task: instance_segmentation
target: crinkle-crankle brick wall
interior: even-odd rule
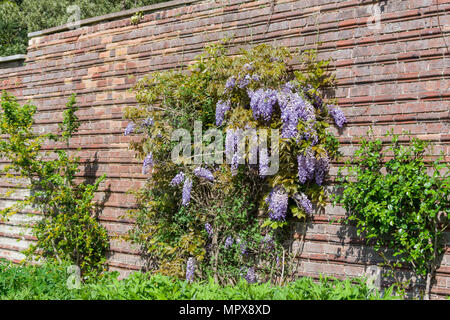
[[[371,1],[305,0],[298,1],[278,0],[273,4],[271,0],[190,1],[178,0],[143,8],[145,14],[139,25],[132,25],[129,18],[135,11],[130,11],[82,21],[80,29],[70,30],[60,27],[31,34],[25,66],[0,70],[0,87],[18,96],[22,103],[29,99],[40,108],[35,121],[41,131],[55,130],[68,96],[73,92],[78,94],[79,116],[83,124],[69,147],[74,150],[80,148],[84,164],[82,174],[85,179],[106,173],[108,178],[97,197],[106,204],[100,219],[112,236],[122,235],[130,229],[133,222],[119,217],[135,204],[126,190],[140,186],[147,176],[141,174],[141,166],[127,148],[131,138],[122,135],[126,124],[122,115],[123,107],[136,104],[130,89],[140,77],[155,71],[166,70],[188,64],[200,52],[206,43],[219,40],[226,36],[233,36],[233,49],[262,42],[306,49],[318,47],[321,58],[334,58],[332,66],[339,84],[335,94],[349,122],[347,128],[338,134],[344,155],[350,156],[357,146],[357,138],[371,128],[378,137],[392,128],[396,134],[408,129],[413,135],[433,141],[435,155],[443,152],[449,162],[449,61],[448,46],[450,0]],[[329,221],[345,214],[344,210],[328,205],[324,213],[314,215],[306,225],[300,223],[294,235],[299,252],[298,274],[316,277],[322,273],[342,278],[364,274],[368,266],[376,264],[379,260],[371,248],[366,247],[352,229]],[[19,213],[11,221],[0,223],[0,257],[16,261],[24,258],[19,252],[33,240],[29,233],[21,234],[20,224],[27,216]],[[125,273],[139,269],[141,264],[137,248],[112,237],[109,268]],[[438,272],[432,292],[435,299],[450,294],[450,253],[448,248]],[[380,29],[376,28],[377,19],[370,18],[375,6],[380,8]],[[342,163],[335,163],[331,172],[331,180]],[[12,199],[2,199],[3,205],[10,203]],[[4,189],[8,186],[4,181],[0,187]]]

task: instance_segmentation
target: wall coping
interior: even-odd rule
[[[0,63],[12,62],[14,61],[25,60],[27,56],[24,54],[18,54],[9,56],[1,57],[0,58]]]
[[[136,13],[141,12],[146,13],[166,9],[184,6],[197,2],[199,2],[202,0],[174,0],[155,4],[138,8],[131,9],[94,17],[81,20],[80,23],[80,27],[83,26],[95,24],[108,21],[117,20],[123,18],[130,17]],[[28,33],[28,38],[32,38],[45,35],[71,30],[68,23],[66,24],[34,32]]]

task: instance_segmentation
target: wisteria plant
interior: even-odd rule
[[[343,112],[337,107],[334,99],[324,97],[324,91],[334,86],[334,76],[327,71],[329,61],[318,60],[314,50],[292,54],[286,47],[276,47],[263,44],[231,56],[224,43],[208,45],[203,53],[187,69],[155,73],[139,81],[135,88],[138,105],[125,110],[125,117],[131,120],[125,131],[126,135],[137,134],[141,139],[132,141],[130,146],[143,161],[143,173],[149,174],[145,187],[135,192],[139,208],[130,212],[137,224],[128,236],[141,246],[143,254],[148,258],[148,268],[166,274],[189,278],[213,276],[217,281],[234,283],[243,276],[248,282],[265,281],[277,281],[287,277],[292,268],[287,262],[293,256],[288,244],[291,221],[303,219],[325,204],[326,194],[324,186],[330,162],[338,156],[338,141],[329,129],[330,124],[342,128],[346,122]],[[179,141],[173,140],[173,133],[180,128],[192,133],[199,129],[203,139],[188,140],[187,153],[174,162],[172,154]],[[272,141],[268,147],[261,144],[262,135],[249,135],[247,144],[240,134],[244,132],[266,132]],[[299,64],[298,70],[293,71],[291,60]],[[200,155],[191,156],[191,150],[201,150]],[[275,160],[278,170],[269,170]],[[214,138],[208,134],[212,129],[215,133]],[[241,145],[246,152],[239,153]]]

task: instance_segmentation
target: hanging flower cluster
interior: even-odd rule
[[[224,245],[226,249],[228,249],[233,245],[234,241],[233,237],[229,236],[225,239],[225,243]]]
[[[213,229],[210,223],[205,223],[205,229],[208,234],[209,238],[211,238],[212,237],[214,232],[213,233]]]
[[[149,169],[152,167],[153,167],[154,162],[153,155],[154,154],[150,153],[144,158],[142,172],[143,174],[147,174]]]
[[[322,185],[329,168],[330,160],[326,150],[317,155],[313,148],[319,144],[319,133],[316,128],[317,116],[323,112],[324,101],[314,91],[311,85],[302,86],[295,81],[288,81],[275,88],[265,87],[260,83],[260,87],[256,89],[247,88],[245,92],[249,102],[248,106],[252,112],[253,118],[262,127],[266,126],[270,127],[272,121],[276,121],[278,113],[281,124],[281,139],[292,139],[298,150],[297,161],[297,174],[299,185],[305,185],[313,182],[320,186]],[[308,214],[312,212],[312,204],[306,195],[302,192],[289,195],[281,185],[275,185],[266,199],[270,219],[274,221],[285,221],[289,197],[300,204],[299,208]],[[233,155],[230,166],[232,175],[236,175],[238,166],[241,162],[237,150],[237,144],[238,138],[235,131],[227,132],[225,146],[226,153]],[[251,77],[247,74],[244,78],[241,74],[237,77],[231,76],[226,83],[224,95],[230,98],[231,92],[234,89],[247,87],[253,79],[253,86],[257,85],[260,78]],[[226,114],[233,112],[230,100],[221,99],[217,104],[216,111],[216,125],[223,125],[226,121]],[[269,150],[263,147],[259,149],[259,175],[263,177],[267,176],[269,165]],[[336,105],[328,105],[328,114],[332,117],[336,124],[341,129],[347,120],[342,112]],[[243,66],[243,71],[253,71],[253,66],[247,64]],[[297,147],[306,140],[308,147],[302,150]]]
[[[300,193],[299,195],[298,193],[294,195],[293,198],[296,202],[298,206],[304,209],[306,213],[311,214],[312,214],[313,210],[312,203],[304,193]]]
[[[182,204],[183,206],[187,206],[190,202],[192,186],[192,182],[191,178],[187,177],[184,182],[182,193]]]
[[[251,284],[256,282],[256,276],[255,271],[253,267],[250,267],[247,271],[246,275],[244,277],[247,282]]]
[[[132,122],[130,122],[127,126],[125,130],[124,135],[126,136],[130,135],[133,131],[135,127],[135,124]]]
[[[184,181],[185,177],[185,174],[183,172],[179,172],[172,180],[170,184],[173,186],[176,186],[180,184]]]
[[[226,125],[235,109],[233,101],[244,101],[244,107],[252,111],[253,120],[258,124],[258,128],[273,128],[275,122],[281,130],[281,138],[292,142],[293,150],[296,154],[297,177],[298,185],[293,191],[287,191],[281,183],[274,184],[266,200],[269,218],[273,221],[285,221],[290,197],[301,204],[299,208],[308,213],[312,212],[310,201],[304,192],[310,183],[316,183],[319,187],[323,184],[330,162],[326,149],[317,153],[317,147],[323,147],[320,143],[320,133],[317,129],[316,121],[322,121],[321,116],[325,112],[333,118],[336,124],[340,128],[346,123],[346,119],[342,111],[336,105],[329,105],[324,110],[324,101],[310,84],[303,85],[295,79],[282,82],[275,86],[266,86],[264,78],[255,72],[255,65],[250,62],[243,65],[237,75],[230,76],[226,81],[222,98],[216,102],[215,122],[216,126]],[[225,151],[227,158],[231,155],[230,167],[232,176],[236,176],[239,164],[243,163],[242,155],[238,152],[239,134],[239,128],[234,130],[226,130]],[[268,177],[269,167],[269,149],[264,147],[251,150],[259,155],[259,177]],[[214,183],[214,177],[211,171],[205,168],[198,167],[193,170],[193,175]],[[185,206],[189,204],[192,185],[192,179],[184,181],[182,202]],[[179,185],[185,177],[177,175],[170,184]],[[302,149],[300,145],[305,142],[307,147]],[[273,63],[279,63],[279,59],[274,59]],[[244,129],[249,129],[248,123]]]
[[[196,167],[193,172],[196,176],[207,180],[211,182],[215,181],[214,180],[214,177],[211,171],[207,169],[199,167]]]
[[[229,101],[223,101],[221,100],[217,103],[216,108],[216,124],[217,126],[221,126],[223,122],[225,115],[225,113],[229,110],[231,105]]]
[[[261,88],[255,91],[249,90],[247,92],[250,99],[250,106],[253,112],[254,119],[261,119],[264,121],[270,121],[275,103],[277,102],[277,94],[276,90],[270,89],[263,89]]]
[[[193,282],[194,280],[194,275],[196,267],[196,261],[194,257],[190,257],[187,262],[186,269],[186,280],[189,282]]]
[[[270,193],[267,197],[266,200],[269,210],[269,215],[272,220],[279,221],[285,221],[286,215],[288,204],[288,195],[284,189],[284,188],[280,186],[276,186]]]
[[[347,121],[344,114],[341,109],[334,105],[329,105],[328,107],[330,115],[332,116],[336,124],[339,128],[342,128]]]

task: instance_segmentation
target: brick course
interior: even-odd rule
[[[385,1],[378,31],[368,27],[369,7],[377,2],[370,1],[316,0],[304,1],[278,0],[271,13],[271,0],[253,1],[246,0],[188,1],[179,0],[144,8],[145,15],[137,27],[131,24],[129,18],[135,11],[109,15],[108,19],[97,18],[85,20],[77,30],[58,28],[31,34],[25,66],[0,69],[0,89],[5,89],[16,95],[23,102],[30,99],[39,107],[36,121],[39,131],[55,130],[68,97],[73,92],[77,92],[81,127],[69,148],[73,150],[81,148],[80,156],[85,163],[80,178],[94,178],[106,173],[108,178],[101,186],[97,199],[107,198],[101,220],[112,236],[121,235],[131,228],[133,222],[119,217],[135,204],[126,191],[141,186],[144,180],[139,163],[127,149],[130,138],[122,135],[126,124],[122,115],[123,108],[136,103],[128,89],[140,78],[152,72],[187,66],[207,42],[219,40],[226,36],[233,36],[232,53],[240,47],[264,42],[288,46],[291,50],[315,48],[319,39],[319,58],[334,58],[331,68],[337,75],[338,85],[335,94],[349,121],[347,128],[338,134],[344,155],[348,157],[357,148],[358,138],[371,127],[379,137],[392,128],[397,134],[406,129],[418,137],[432,140],[435,154],[444,153],[446,161],[450,160],[449,108],[450,90],[449,52],[443,37],[449,45],[450,0]],[[344,216],[343,210],[328,205],[324,213],[314,215],[308,223],[305,237],[298,237],[297,242],[305,241],[299,259],[299,275],[317,276],[321,273],[342,277],[361,275],[368,266],[378,261],[372,249],[365,246],[352,230],[335,223],[329,224],[330,219]],[[0,256],[17,262],[23,257],[19,252],[34,239],[29,235],[21,236],[19,225],[25,215],[19,215],[13,220],[0,224]],[[126,274],[141,267],[137,248],[116,239],[111,239],[110,268]],[[450,294],[450,253],[448,248],[432,290],[434,299]],[[332,178],[341,162],[335,163],[330,173]],[[7,182],[0,182],[0,189],[8,188]],[[1,200],[5,205],[12,198]]]

